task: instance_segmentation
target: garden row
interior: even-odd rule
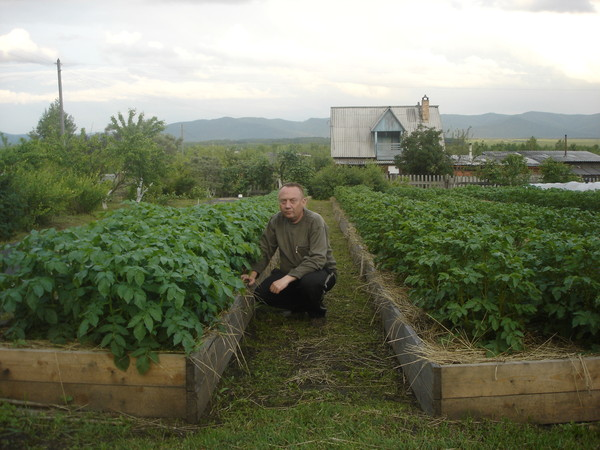
[[[600,190],[578,191],[572,191],[561,189],[542,189],[530,186],[517,186],[487,187],[472,185],[451,190],[431,189],[410,192],[410,196],[414,198],[427,199],[441,195],[466,197],[506,203],[523,203],[554,208],[574,208],[596,212],[600,212]],[[407,188],[395,188],[394,191],[408,193]]]
[[[213,205],[202,205],[181,209],[134,203],[97,222],[63,231],[48,230],[41,232],[33,232],[16,245],[5,247],[0,258],[0,311],[12,318],[4,334],[4,339],[47,339],[55,343],[76,342],[109,349],[118,368],[126,370],[133,356],[136,360],[137,370],[144,374],[153,362],[158,362],[157,351],[172,350],[192,352],[203,338],[205,330],[217,322],[220,314],[229,308],[235,297],[234,293],[243,287],[239,275],[258,254],[258,237],[277,203],[269,196]]]
[[[550,208],[524,203],[506,203],[481,200],[454,192],[458,190],[428,192],[416,189],[397,189],[387,194],[379,193],[361,187],[336,189],[336,197],[382,268],[395,271],[410,288],[412,301],[451,328],[462,330],[492,353],[522,349],[526,331],[537,330],[548,335],[558,334],[592,348],[600,333],[600,218],[598,213],[568,207]]]

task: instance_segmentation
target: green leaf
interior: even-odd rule
[[[146,327],[146,329],[150,332],[153,330],[154,322],[150,314],[145,314],[144,317],[144,323]]]
[[[58,322],[58,317],[56,311],[52,309],[46,309],[45,312],[45,320],[50,324],[57,324]]]
[[[139,322],[134,328],[133,332],[134,336],[138,342],[142,341],[146,335],[146,329],[144,326],[143,322]]]
[[[134,292],[133,288],[129,285],[125,284],[119,284],[117,288],[117,293],[120,297],[124,299],[126,303],[130,303],[130,302],[134,297]]]
[[[143,355],[139,357],[138,357],[136,361],[136,367],[139,373],[143,374],[147,373],[150,368],[150,361],[148,357],[149,356]]]
[[[114,355],[113,359],[116,367],[121,370],[126,372],[129,367],[130,363],[130,359],[129,355],[125,354],[123,355]]]

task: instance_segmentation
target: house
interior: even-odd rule
[[[345,107],[332,107],[330,119],[331,133],[331,155],[336,164],[359,165],[364,165],[369,162],[374,162],[379,165],[386,166],[390,173],[396,172],[394,157],[401,153],[400,139],[405,134],[409,134],[422,126],[442,131],[442,124],[438,106],[430,105],[428,97],[424,96],[421,102],[414,106]]]
[[[569,150],[561,151],[554,151],[539,150],[535,151],[521,151],[517,152],[507,151],[488,151],[479,156],[475,157],[468,155],[454,156],[454,169],[455,175],[471,175],[475,174],[479,166],[490,160],[494,160],[500,163],[510,154],[518,154],[524,157],[527,165],[534,178],[540,175],[540,166],[547,159],[552,159],[570,166],[573,173],[581,177],[583,181],[588,182],[600,181],[600,155],[586,151],[573,151]]]

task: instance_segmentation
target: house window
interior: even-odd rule
[[[401,150],[400,145],[401,131],[381,131],[375,133],[376,145],[376,156],[377,160],[385,160],[389,161],[393,160],[396,155],[400,154]]]

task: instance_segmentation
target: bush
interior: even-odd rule
[[[100,205],[102,201],[106,196],[109,189],[109,183],[99,183],[96,177],[88,176],[84,176],[70,175],[64,179],[64,183],[72,190],[73,195],[68,204],[67,208],[70,213],[83,214],[89,213],[97,209]]]
[[[22,224],[25,229],[29,229],[35,225],[42,225],[47,224],[52,217],[66,212],[69,204],[74,195],[74,191],[65,184],[61,177],[60,172],[52,168],[45,167],[40,169],[32,170],[20,169],[16,172],[13,184],[14,184],[15,190],[19,192],[23,201],[24,215]]]
[[[0,240],[6,240],[12,237],[16,231],[20,228],[24,213],[23,208],[22,199],[18,193],[14,188],[12,184],[12,177],[8,175],[0,175]]]
[[[326,167],[318,172],[312,179],[309,185],[309,191],[313,198],[322,200],[330,198],[334,193],[334,189],[338,186],[349,186],[364,185],[376,191],[385,191],[389,184],[381,168],[373,164],[370,164],[365,167],[338,165]]]

